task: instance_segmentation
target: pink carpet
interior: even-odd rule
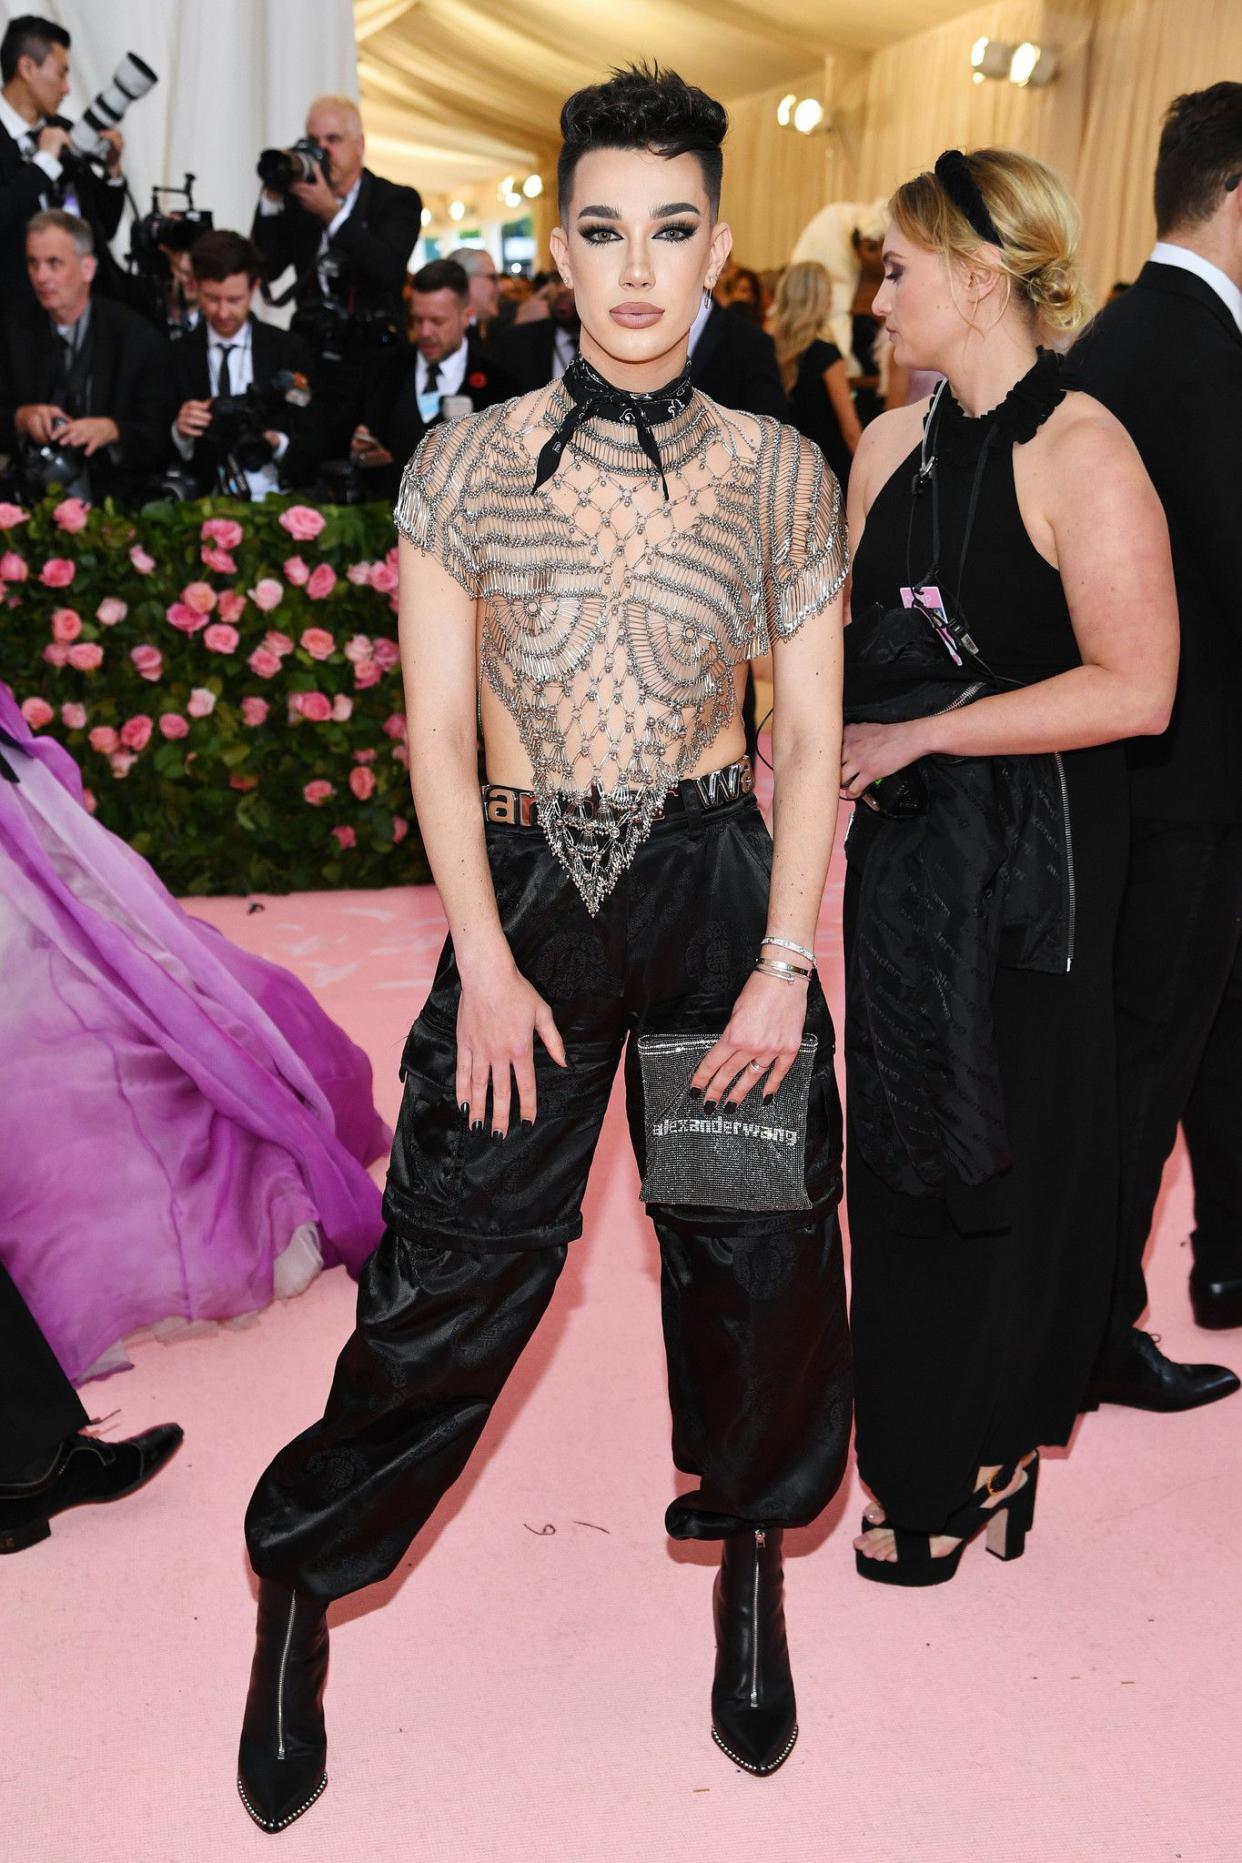
[[[735,1771],[708,1739],[711,1551],[666,1542],[660,1519],[672,1491],[653,1249],[614,1102],[588,1204],[586,1237],[574,1249],[550,1316],[502,1402],[477,1459],[394,1581],[335,1608],[328,1792],[307,1818],[279,1837],[279,1855],[315,1863],[630,1863],[701,1856],[734,1863],[1240,1863],[1242,1842],[1238,1778],[1242,1398],[1173,1419],[1105,1409],[1044,1469],[1037,1529],[1024,1560],[1006,1568],[974,1547],[952,1586],[908,1596],[859,1583],[849,1543],[861,1497],[852,1484],[817,1528],[790,1537],[789,1610],[803,1736],[784,1770],[766,1782]],[[3,1631],[0,1736],[0,1849],[14,1863],[226,1863],[273,1854],[236,1800],[233,1765],[254,1614],[240,1528],[247,1493],[266,1457],[317,1413],[352,1316],[353,1284],[338,1270],[249,1327],[136,1350],[134,1371],[85,1389],[87,1404],[119,1435],[174,1417],[187,1429],[181,1456],[151,1488],[111,1510],[82,1510],[57,1520],[48,1543],[0,1564]],[[398,1056],[443,933],[434,892],[416,889],[269,899],[260,914],[231,899],[192,907],[248,947],[293,968],[374,1058],[384,1116],[396,1112]],[[1186,1301],[1188,1176],[1181,1153],[1170,1164],[1152,1257],[1153,1321],[1174,1356],[1242,1359],[1242,1339],[1196,1331]],[[821,957],[839,1007],[839,863],[820,924]]]

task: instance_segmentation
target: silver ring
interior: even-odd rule
[[[753,1061],[747,1065],[751,1071],[764,1071],[770,1064],[763,1061]]]

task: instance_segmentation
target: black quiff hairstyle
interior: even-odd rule
[[[670,159],[689,152],[698,156],[713,218],[719,210],[723,161],[721,146],[729,125],[725,108],[699,88],[689,85],[676,73],[645,62],[616,69],[608,80],[572,93],[561,110],[560,125],[563,142],[557,165],[558,202],[562,217],[568,206],[577,165],[584,155],[595,149],[644,149]]]
[[[31,56],[40,65],[45,61],[53,45],[59,45],[68,50],[72,44],[69,32],[58,24],[36,15],[19,15],[9,22],[0,41],[0,82],[7,84],[16,76],[19,59],[24,55]]]

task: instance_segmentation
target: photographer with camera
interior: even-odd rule
[[[301,339],[256,319],[251,306],[263,265],[253,242],[237,232],[214,230],[199,236],[190,256],[200,316],[197,326],[172,347],[173,378],[179,407],[172,429],[173,444],[189,467],[201,495],[220,488],[256,500],[278,490],[309,487],[327,444],[321,417],[312,389],[312,361]]]
[[[116,295],[120,273],[106,246],[116,233],[124,211],[125,183],[121,168],[123,136],[116,127],[100,132],[101,173],[70,146],[71,124],[56,113],[69,89],[69,34],[62,26],[34,15],[23,15],[10,21],[0,41],[0,300],[8,307],[32,301],[26,262],[25,231],[30,217],[47,208],[63,208],[88,221],[94,237],[96,257],[104,263],[98,287]]]
[[[91,228],[81,219],[56,208],[35,215],[26,230],[27,267],[36,304],[10,313],[0,331],[0,451],[17,453],[16,472],[28,495],[35,496],[52,483],[96,503],[110,495],[122,501],[134,497],[167,457],[169,427],[173,413],[168,346],[146,320],[120,303],[91,296],[97,265]]]
[[[379,346],[398,339],[403,319],[401,295],[409,258],[421,233],[421,198],[414,189],[389,182],[364,167],[364,138],[357,106],[346,96],[323,96],[313,101],[306,119],[306,139],[287,150],[264,150],[258,168],[264,187],[251,231],[270,283],[291,265],[297,274],[291,293],[297,307],[291,328],[305,338],[319,362],[332,449],[344,451],[358,416],[368,355]]]

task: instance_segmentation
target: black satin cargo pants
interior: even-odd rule
[[[528,1130],[514,1118],[504,1141],[470,1130],[455,1097],[455,1023],[460,986],[450,943],[402,1057],[404,1091],[385,1198],[386,1234],[360,1276],[356,1330],[339,1358],[324,1416],[280,1452],[259,1482],[246,1516],[247,1543],[255,1572],[327,1600],[386,1577],[466,1464],[505,1382],[546,1309],[570,1241],[582,1232],[581,1202],[614,1077],[624,1052],[630,1132],[641,1169],[644,1149],[641,1083],[634,1038],[648,1028],[720,1033],[751,969],[765,928],[772,844],[753,796],[705,811],[695,783],[683,783],[594,920],[536,827],[488,824],[488,851],[502,923],[519,969],[552,1006],[570,1064],[562,1071],[535,1040],[538,1117]],[[665,1526],[675,1538],[717,1538],[751,1523],[800,1526],[817,1517],[844,1474],[853,1405],[839,1232],[840,1124],[830,1017],[817,979],[812,979],[806,1028],[820,1041],[810,1095],[806,1164],[809,1211],[761,1213],[648,1205],[662,1252],[662,1301],[676,1466],[700,1484],[669,1507]]]

